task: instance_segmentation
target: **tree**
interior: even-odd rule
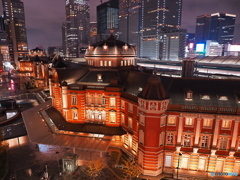
[[[84,164],[88,167],[87,168],[86,171],[85,171],[87,175],[94,179],[98,176],[104,167],[104,165],[101,160],[102,159],[94,159],[96,160],[89,161]]]
[[[126,177],[130,179],[140,177],[138,176],[142,173],[141,172],[138,165],[134,160],[128,159],[126,160],[122,158],[122,162],[121,167],[122,167],[121,169],[123,173]]]

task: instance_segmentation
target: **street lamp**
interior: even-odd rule
[[[179,152],[178,162],[177,171],[177,180],[178,180],[178,176],[179,168],[179,164],[180,160],[179,162],[180,156],[182,156],[182,154],[183,153]]]

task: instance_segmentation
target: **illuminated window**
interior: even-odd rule
[[[204,135],[203,137],[202,135],[201,142],[201,147],[204,148],[208,148],[209,146],[209,136]]]
[[[168,124],[171,125],[175,125],[176,123],[176,116],[168,116]]]
[[[129,117],[128,120],[128,127],[132,129],[133,121],[131,117]]]
[[[103,66],[103,61],[100,61],[100,66]]]
[[[226,150],[228,145],[228,138],[226,137],[221,137],[219,141],[219,149],[222,150]]]
[[[219,158],[218,160],[217,158],[216,167],[215,171],[218,172],[223,172],[224,160]]]
[[[78,115],[77,110],[73,110],[73,119],[78,119]]]
[[[121,115],[121,124],[125,124],[125,116],[123,112]]]
[[[210,100],[210,96],[208,95],[201,95],[201,99],[204,100]]]
[[[166,155],[165,158],[165,167],[171,167],[172,165],[172,155]]]
[[[112,65],[111,61],[108,61],[108,66],[111,66]]]
[[[228,99],[228,97],[226,96],[220,96],[219,95],[218,100],[225,101],[229,100]]]
[[[193,97],[193,92],[190,90],[189,89],[186,93],[186,95],[185,100],[192,101]]]
[[[125,136],[124,134],[124,143],[125,147],[127,147],[131,148],[132,146],[132,136],[130,134],[126,134]]]
[[[102,82],[103,81],[102,76],[102,74],[97,74],[97,80],[98,82]]]
[[[237,161],[236,159],[233,172],[235,172],[239,174],[240,174],[240,161],[239,160]]]
[[[77,97],[76,96],[72,96],[72,105],[77,105]]]
[[[116,123],[116,112],[114,111],[110,111],[109,114],[109,118],[111,123]]]
[[[206,158],[204,157],[200,157],[199,160],[198,166],[198,170],[200,170],[204,171],[206,166]]]
[[[231,121],[229,120],[222,120],[222,128],[230,129],[229,128],[231,127]]]
[[[190,147],[191,145],[191,138],[192,138],[190,134],[185,134],[183,137],[183,145],[186,147]]]
[[[203,127],[211,127],[212,125],[212,119],[210,119],[204,118],[203,121]]]
[[[169,145],[173,145],[174,141],[174,134],[172,133],[167,133],[166,140],[166,144]]]
[[[124,66],[124,62],[122,60],[121,62],[121,66]]]
[[[194,122],[194,118],[190,118],[186,117],[185,120],[185,125],[188,126],[192,126]]]
[[[114,97],[110,97],[110,107],[115,107],[116,105],[116,98]]]
[[[186,169],[188,169],[189,160],[189,156],[184,156],[183,154],[182,159],[181,168]]]

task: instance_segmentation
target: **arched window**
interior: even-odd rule
[[[114,123],[116,123],[116,111],[112,110],[109,112],[109,122]]]

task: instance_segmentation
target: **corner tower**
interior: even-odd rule
[[[155,176],[162,173],[163,169],[163,158],[164,148],[163,150],[165,135],[165,131],[166,117],[165,112],[169,103],[169,99],[161,82],[160,78],[156,75],[149,76],[149,78],[147,83],[143,89],[138,99],[139,111],[139,133],[138,158],[138,162],[141,168],[143,174],[148,175]]]

